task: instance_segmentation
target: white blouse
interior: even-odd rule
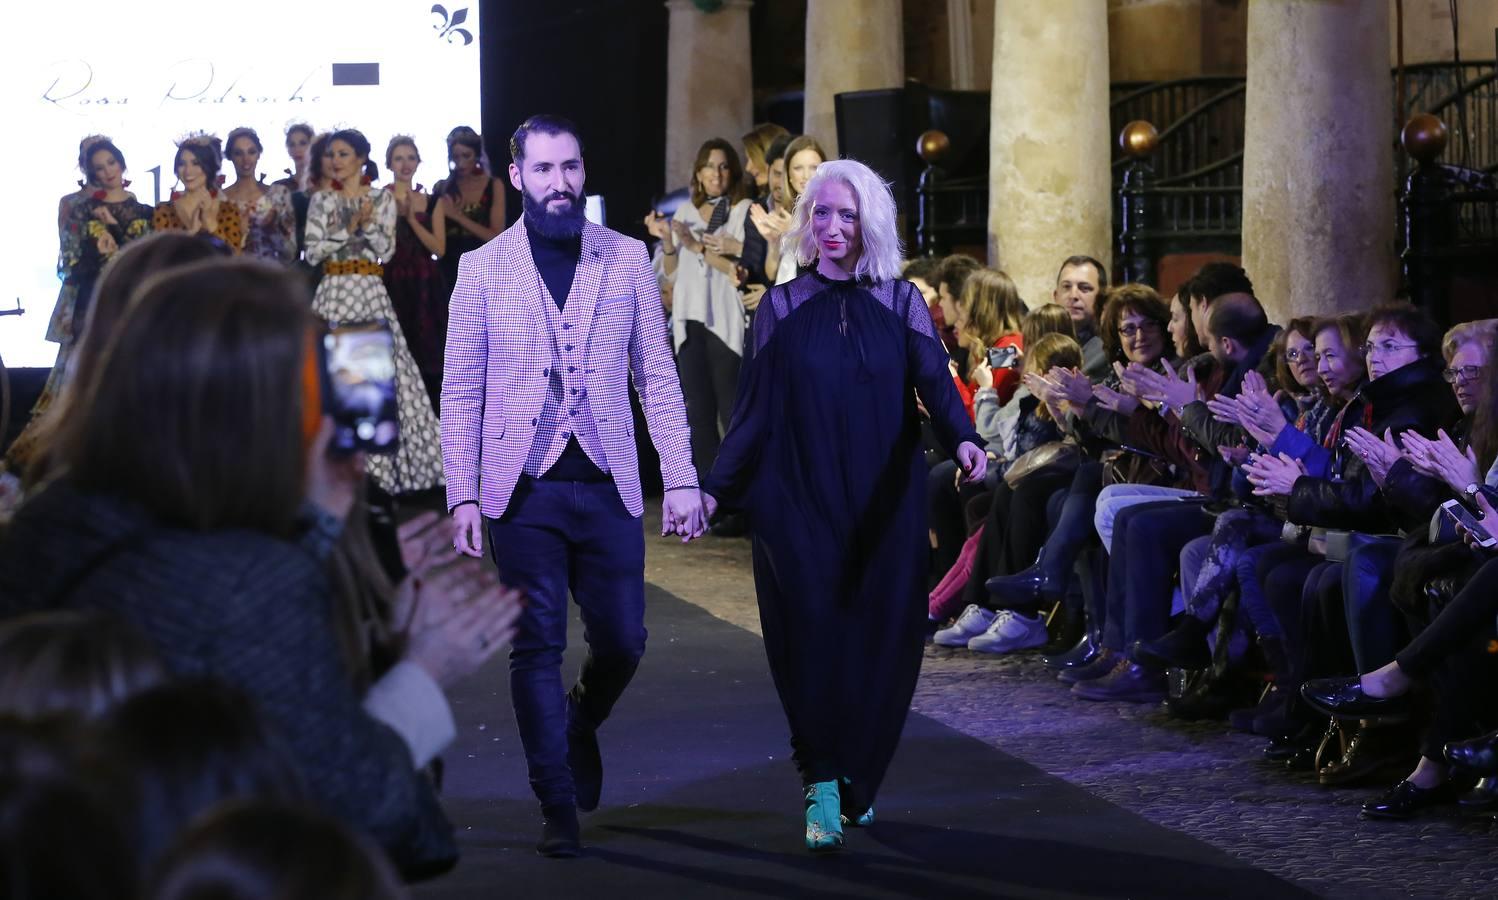
[[[737,285],[731,276],[709,265],[702,254],[681,246],[674,279],[672,321],[674,346],[679,349],[686,336],[686,323],[691,320],[701,323],[722,340],[734,353],[742,355],[745,325],[745,312]],[[730,211],[727,221],[717,232],[742,242],[745,232],[745,225],[751,201],[746,199],[735,204]],[[698,240],[705,234],[707,224],[696,207],[688,202],[679,205],[672,219],[687,225]]]

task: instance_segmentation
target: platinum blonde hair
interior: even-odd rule
[[[805,266],[814,264],[819,254],[811,220],[815,200],[822,186],[831,182],[840,182],[847,185],[853,193],[857,210],[862,249],[854,271],[855,276],[879,282],[900,278],[903,255],[900,237],[896,225],[896,206],[889,184],[865,164],[851,159],[828,160],[820,164],[795,204],[793,229],[782,239],[783,252],[793,251],[799,264]]]

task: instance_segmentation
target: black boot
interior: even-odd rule
[[[1152,641],[1136,641],[1132,649],[1131,658],[1143,665],[1157,669],[1177,668],[1184,669],[1204,669],[1211,666],[1213,660],[1207,642],[1208,626],[1192,616],[1186,615],[1173,630]]]
[[[603,772],[596,731],[607,718],[638,668],[638,659],[619,656],[597,656],[590,652],[583,664],[577,682],[568,694],[567,711],[568,764],[572,771],[576,794],[576,808],[585,811],[596,809],[600,800]]]
[[[1045,554],[1043,549],[1035,564],[1016,574],[996,576],[989,579],[984,583],[993,601],[993,608],[1010,609],[1032,615],[1048,604],[1061,602],[1066,588],[1064,578],[1057,578],[1050,574],[1045,563]]]
[[[539,855],[555,858],[573,858],[581,855],[580,830],[576,809],[572,804],[562,803],[542,806],[544,820],[542,837],[535,849]]]
[[[1058,655],[1047,655],[1042,657],[1042,664],[1053,670],[1063,670],[1085,666],[1094,661],[1101,652],[1101,643],[1095,635],[1086,631],[1071,649]]]

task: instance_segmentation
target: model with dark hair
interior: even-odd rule
[[[308,173],[313,156],[312,147],[316,134],[311,126],[304,122],[294,122],[285,130],[285,149],[293,163],[294,169],[284,170],[287,177],[278,180],[274,183],[286,187],[290,193],[306,192],[308,185]]]
[[[74,305],[71,318],[73,337],[82,331],[91,302],[95,284],[105,264],[125,245],[151,231],[153,210],[125,189],[129,182],[124,179],[126,165],[123,153],[109,139],[101,139],[87,145],[79,158],[94,188],[82,199],[73,205],[63,232],[61,266],[66,272],[66,279],[74,283]],[[66,341],[59,353],[64,359],[71,348]]]
[[[280,183],[267,186],[257,180],[256,171],[264,148],[256,132],[249,127],[239,127],[230,132],[226,141],[229,159],[235,168],[236,181],[223,191],[223,195],[236,209],[247,227],[244,253],[287,265],[297,258],[298,252],[296,236],[297,218],[288,188]]]
[[[328,321],[350,322],[380,320],[388,322],[394,335],[400,439],[396,455],[370,458],[369,470],[381,488],[391,494],[429,489],[442,484],[442,460],[437,419],[385,286],[383,263],[395,255],[397,204],[392,193],[370,186],[377,167],[370,158],[370,143],[359,131],[344,128],[330,136],[323,162],[329,188],[313,193],[308,216],[306,257],[309,263],[321,266],[322,275],[313,300],[313,311]]]
[[[446,247],[439,255],[444,280],[448,286],[456,283],[459,259],[462,254],[481,246],[503,230],[505,222],[505,206],[504,185],[488,170],[482,137],[469,126],[457,126],[447,136],[449,176],[433,188],[445,225]]]
[[[592,810],[600,803],[603,773],[597,733],[631,680],[645,649],[643,504],[629,394],[634,387],[661,461],[664,490],[662,529],[690,540],[705,529],[696,475],[690,464],[689,434],[653,269],[644,244],[587,221],[583,214],[585,169],[576,126],[558,116],[533,116],[520,126],[511,142],[510,182],[523,196],[522,220],[464,259],[452,295],[443,396],[443,448],[456,552],[480,558],[484,543],[508,582],[528,595],[510,656],[510,686],[531,783],[545,818],[538,853],[565,858],[581,853],[577,809]],[[560,669],[566,644],[569,593],[580,607],[589,651],[574,687],[565,693]]]
[[[216,136],[200,132],[191,134],[179,141],[173,168],[183,190],[173,192],[171,198],[157,206],[153,218],[153,227],[157,230],[178,230],[193,234],[201,234],[219,240],[233,252],[238,253],[243,249],[245,238],[245,224],[236,207],[224,201],[220,191],[222,156],[221,142]]]

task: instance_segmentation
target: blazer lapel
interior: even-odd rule
[[[548,336],[551,344],[556,347],[556,306],[537,269],[531,251],[523,220],[519,220],[504,233],[508,237],[513,235],[506,248],[509,270],[514,274],[515,282],[511,287],[519,293],[531,314],[537,328]]]
[[[584,228],[579,262],[566,303],[568,317],[579,330],[575,343],[586,352],[589,345],[593,316],[601,284],[604,266],[599,227],[588,222]]]

